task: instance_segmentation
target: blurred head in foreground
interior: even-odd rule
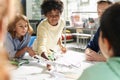
[[[21,1],[19,0],[0,0],[0,80],[10,80],[9,75],[7,70],[8,60],[7,55],[3,47],[3,44],[5,36],[7,31],[7,27],[8,23],[14,19],[14,15],[18,12],[22,12],[18,10],[20,10],[20,5],[18,5],[17,5],[17,9],[15,5],[18,4],[18,3],[21,4],[19,2]]]
[[[103,12],[103,14],[100,21],[100,33],[99,42],[100,48],[103,54],[106,58],[115,57],[120,57],[120,34],[119,36],[120,30],[120,3],[115,3],[115,4],[106,10],[104,14]]]

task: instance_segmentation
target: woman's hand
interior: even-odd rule
[[[101,54],[97,53],[94,51],[88,48],[85,50],[86,58],[86,60],[89,61],[106,61],[106,58]]]

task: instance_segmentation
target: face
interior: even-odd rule
[[[27,33],[28,29],[28,27],[27,22],[21,19],[22,20],[19,20],[16,24],[15,30],[16,32],[16,36],[18,37],[22,37],[23,36]]]
[[[59,11],[57,10],[52,10],[52,11],[47,13],[46,16],[48,19],[49,24],[53,26],[56,26],[57,25],[60,18],[60,14],[61,15]]]
[[[110,5],[111,4],[105,3],[100,3],[102,4],[98,4],[97,9],[98,14],[99,18],[101,17],[103,13]]]
[[[108,58],[113,56],[113,51],[111,45],[110,45],[108,40],[106,38],[102,38],[102,32],[100,32],[99,41],[99,45],[100,49],[103,54],[105,58]]]

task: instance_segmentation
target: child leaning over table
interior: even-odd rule
[[[61,36],[64,26],[65,28],[65,24],[64,22],[61,18],[61,15],[63,11],[63,2],[60,0],[46,0],[45,2],[44,0],[41,6],[42,12],[46,18],[40,22],[39,26],[38,24],[37,33],[37,37],[35,42],[33,46],[33,48],[36,52],[38,54],[44,58],[48,60],[52,58],[51,54],[52,55],[56,49],[56,48],[58,44],[60,48],[63,53],[67,52],[66,51],[66,48],[62,45]]]
[[[78,80],[120,80],[120,34],[119,36],[120,30],[120,3],[116,3],[114,4],[105,11],[102,16],[100,22],[100,28],[99,45],[101,50],[103,54],[107,59],[107,61],[106,62],[102,62],[92,66],[85,70],[84,71],[83,73]]]
[[[34,56],[35,54],[31,47],[28,47],[28,44],[30,40],[31,35],[33,31],[32,27],[31,27],[27,18],[27,17],[21,14],[17,14],[15,17],[15,18],[8,26],[8,30],[5,42],[4,44],[7,51],[10,59],[15,58],[13,57],[20,58],[27,52],[28,52],[30,56]]]
[[[45,59],[50,60],[55,60],[54,54],[54,50],[55,51],[57,46],[59,46],[60,50],[64,53],[66,52],[66,48],[62,45],[61,36],[64,26],[65,28],[65,24],[64,22],[61,18],[61,15],[63,11],[63,2],[60,0],[45,0],[47,1],[43,1],[42,6],[41,4],[42,13],[46,18],[40,22],[39,26],[38,24],[37,33],[37,37],[35,42],[33,46],[34,52],[35,50],[37,54],[38,54]],[[47,65],[48,70],[50,70],[51,66],[52,65],[48,64]]]

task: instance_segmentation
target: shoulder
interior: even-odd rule
[[[65,20],[62,18],[60,18],[58,26],[61,26],[59,28],[63,29],[65,26]]]
[[[47,27],[45,27],[48,23],[47,19],[45,19],[41,21],[38,26],[38,30],[39,28],[42,29],[40,28],[44,29]]]
[[[48,21],[47,22],[47,18],[44,19],[40,22],[38,26],[45,25],[46,25]]]
[[[87,73],[88,72],[96,73],[96,70],[98,72],[102,72],[104,68],[105,69],[109,67],[107,66],[106,62],[101,62],[99,63],[98,63],[86,69]]]
[[[24,37],[28,39],[32,36],[28,33],[26,33]]]
[[[8,32],[7,31],[6,38],[7,39],[12,39],[12,37],[10,33]]]
[[[108,70],[108,67],[105,62],[101,62],[99,63],[94,65],[84,70],[83,74],[82,74],[81,78],[85,79],[86,76],[88,80],[89,77],[89,80],[100,80],[98,79],[102,77],[106,77],[106,75],[104,74],[102,74]]]
[[[65,20],[62,18],[60,18],[60,22],[65,25]]]
[[[92,80],[119,80],[119,79],[116,75],[109,67],[106,62],[101,62],[99,63],[94,65],[84,70],[83,73],[78,80],[89,80],[87,79]],[[109,77],[108,78],[108,76],[109,76]]]
[[[4,43],[6,47],[7,44],[11,44],[13,41],[14,40],[9,32],[7,32],[5,38]]]
[[[106,71],[108,67],[105,62],[102,62],[98,63],[84,70],[84,75],[89,76],[92,78],[93,76],[95,79],[96,72],[98,76],[97,77],[104,73],[105,71],[105,69]]]
[[[105,67],[105,63],[100,63],[95,65],[94,65],[84,70],[82,74],[79,78],[78,80],[89,80],[87,79],[92,80],[101,80],[103,79],[99,79],[102,74],[103,74],[103,70],[107,69],[103,67]],[[96,76],[96,74],[97,74],[97,75]]]

